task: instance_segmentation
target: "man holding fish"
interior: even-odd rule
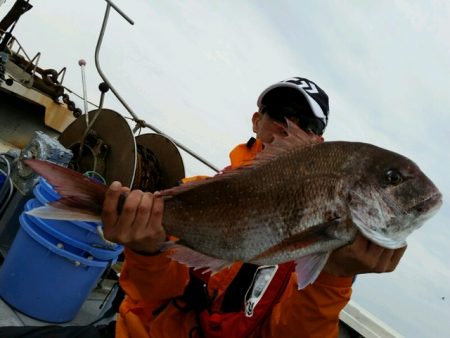
[[[48,181],[62,197],[58,200],[26,212],[32,216],[56,219],[103,220],[105,238],[125,245],[126,260],[119,280],[127,296],[120,307],[116,328],[117,337],[334,337],[338,335],[338,315],[350,298],[352,279],[359,273],[392,271],[397,265],[406,247],[406,238],[436,212],[442,204],[442,196],[437,188],[415,163],[400,154],[368,144],[356,142],[324,142],[321,136],[327,124],[328,114],[328,97],[315,83],[303,78],[290,78],[267,88],[258,99],[259,111],[252,116],[253,129],[257,137],[235,148],[230,154],[231,166],[215,177],[190,182],[154,194],[137,190],[131,191],[116,181],[108,187],[72,170],[44,161],[31,159],[23,161]]]
[[[259,264],[236,262],[232,264],[208,263],[205,258],[184,250],[176,256],[178,262],[169,257],[177,248],[165,250],[168,235],[173,235],[162,225],[166,201],[160,194],[129,189],[114,181],[106,193],[102,216],[105,237],[109,240],[125,245],[126,260],[120,278],[121,285],[126,294],[117,319],[116,337],[337,337],[339,314],[350,298],[352,281],[357,274],[374,272],[378,273],[394,271],[407,246],[390,249],[379,246],[358,233],[351,244],[346,245],[324,256],[317,257],[317,263],[305,262],[305,268],[297,267],[291,262],[276,264],[261,264],[264,253],[261,259],[252,261]],[[295,125],[302,129],[295,132],[298,137],[296,141],[307,145],[323,142],[322,134],[328,122],[328,97],[318,85],[306,79],[295,77],[275,84],[264,91],[258,99],[259,110],[253,114],[252,123],[256,138],[236,147],[230,154],[231,164],[224,172],[237,170],[241,167],[251,166],[258,153],[277,151],[270,148],[271,143],[279,144]],[[121,214],[117,210],[120,197],[125,191],[127,195]],[[317,239],[318,233],[313,232],[301,238],[311,242]],[[340,221],[337,216],[330,215],[327,226]],[[217,235],[227,237],[227,233],[219,231],[220,223],[218,218]],[[211,269],[191,269],[179,262],[195,267]],[[304,280],[296,275],[308,276]],[[229,262],[232,258],[223,260]]]

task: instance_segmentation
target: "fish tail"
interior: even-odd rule
[[[43,177],[54,189],[62,198],[49,204],[58,209],[84,211],[92,217],[93,214],[100,215],[103,203],[107,189],[106,185],[96,182],[84,175],[75,171],[50,162],[36,159],[28,159],[23,162],[39,175]]]

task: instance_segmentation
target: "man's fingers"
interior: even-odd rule
[[[390,271],[391,263],[391,259],[394,253],[394,250],[386,249],[384,249],[378,260],[378,262],[374,270],[378,273],[381,273]]]
[[[163,230],[162,225],[163,214],[164,208],[164,202],[163,198],[157,196],[160,196],[158,195],[153,197],[153,202],[151,214],[151,217],[148,222],[148,227],[152,229],[153,231],[158,232]]]
[[[356,237],[353,250],[359,256],[361,261],[361,265],[363,268],[362,272],[365,272],[365,270],[375,272],[383,272],[387,268],[387,264],[390,260],[391,257],[389,252],[385,248],[381,247],[367,239],[363,235],[360,234]]]
[[[386,272],[391,272],[395,269],[403,255],[406,249],[406,246],[398,249],[384,249],[382,254],[378,260],[378,263],[375,269],[375,272],[381,273]]]
[[[153,195],[150,193],[143,193],[138,207],[137,208],[136,214],[133,227],[135,228],[139,227],[139,229],[144,228],[147,226],[148,221],[151,214],[153,202]]]
[[[354,240],[350,245],[358,250],[368,251],[368,246],[370,243],[364,236],[359,233],[358,233]]]
[[[397,266],[401,259],[403,255],[406,250],[407,246],[405,245],[404,247],[394,250],[394,252],[391,258],[391,263],[389,271],[393,271]]]
[[[121,196],[122,190],[122,186],[120,182],[114,181],[106,192],[102,210],[102,220],[104,224],[108,226],[108,225],[115,224],[117,220],[118,216],[117,210],[117,206],[119,199],[120,194]]]
[[[131,189],[128,187],[124,186],[122,187],[121,188],[121,192],[127,195],[129,194],[127,193],[129,193]]]
[[[356,237],[354,242],[352,246],[353,246],[355,251],[357,251],[361,250],[362,254],[367,255],[365,256],[373,257],[373,260],[376,261],[378,260],[383,251],[383,248],[377,245],[366,238],[361,234],[358,234]]]
[[[153,253],[159,250],[166,239],[166,235],[162,225],[163,203],[163,199],[150,193],[144,193],[142,197],[141,202],[136,212],[136,218],[134,219],[133,226],[129,235],[133,243],[133,249],[142,252]]]
[[[129,229],[134,223],[135,218],[137,210],[140,204],[142,197],[144,193],[140,190],[132,190],[128,195],[124,203],[122,211],[118,219],[118,222],[123,229]]]

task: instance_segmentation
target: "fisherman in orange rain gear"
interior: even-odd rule
[[[352,278],[359,273],[392,271],[397,265],[406,248],[391,250],[382,248],[368,241],[360,235],[350,244],[333,252],[316,282],[298,291],[293,262],[272,266],[257,266],[250,264],[236,263],[212,276],[201,271],[195,271],[170,259],[168,253],[159,251],[166,239],[166,234],[162,225],[163,199],[153,194],[135,190],[129,192],[120,215],[117,207],[121,193],[130,189],[121,186],[119,182],[113,182],[106,195],[102,214],[105,238],[124,245],[126,258],[119,280],[126,296],[120,307],[115,328],[113,322],[105,326],[84,326],[0,327],[0,337],[85,337],[156,338],[203,337],[207,338],[274,337],[336,337],[338,333],[338,320],[340,311],[350,299]],[[252,116],[253,130],[258,138],[236,147],[231,153],[231,169],[250,164],[258,152],[262,151],[265,143],[271,143],[275,134],[282,135],[285,131],[282,125],[287,117],[301,127],[316,142],[325,129],[328,117],[328,97],[314,82],[302,78],[292,78],[269,87],[258,98],[259,111]]]
[[[212,276],[199,274],[171,260],[163,253],[151,256],[143,256],[126,248],[126,258],[120,281],[121,285],[127,296],[120,308],[116,332],[116,337],[248,337],[252,335],[256,337],[292,337],[302,333],[310,337],[329,337],[336,336],[338,331],[338,314],[350,298],[352,277],[336,277],[323,272],[316,282],[303,290],[298,291],[292,263],[283,264],[277,267],[277,271],[267,271],[272,267],[259,268],[259,280],[270,277],[270,288],[265,289],[261,285],[254,293],[263,291],[263,295],[253,304],[253,309],[249,308],[251,299],[248,295],[244,301],[244,291],[258,287],[253,278],[258,268],[249,264],[236,263],[230,269],[226,269]],[[261,149],[261,142],[257,141],[251,147],[239,146],[231,153],[232,166],[236,167],[254,157],[256,149]]]
[[[193,270],[170,259],[167,253],[158,251],[167,237],[162,224],[163,200],[155,195],[136,190],[129,193],[121,215],[117,214],[117,205],[120,193],[125,190],[115,181],[108,191],[103,210],[104,232],[107,239],[124,244],[126,258],[119,282],[127,295],[120,307],[116,328],[116,337],[314,337],[337,337],[339,314],[350,298],[352,279],[358,273],[393,271],[403,254],[404,249],[391,250],[380,248],[360,236],[351,244],[332,253],[322,272],[314,283],[301,290],[297,290],[297,283],[293,263],[259,267],[251,264],[236,263],[214,275]],[[274,134],[281,134],[285,131],[281,124],[288,118],[297,124],[316,140],[324,131],[328,118],[328,97],[315,83],[303,78],[291,78],[268,87],[258,98],[259,111],[252,116],[253,130],[258,138],[236,147],[230,154],[232,169],[249,164],[263,148],[265,143],[271,143]]]

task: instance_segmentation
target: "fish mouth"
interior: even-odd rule
[[[382,247],[392,249],[396,249],[406,245],[406,238],[416,229],[420,227],[438,211],[442,204],[442,196],[440,192],[436,192],[434,193],[408,209],[403,213],[392,218],[384,227],[385,231],[381,231],[367,226],[363,223],[357,225],[358,228],[365,237]],[[391,230],[387,231],[388,227]]]
[[[413,207],[409,210],[420,214],[425,214],[436,211],[438,209],[439,209],[443,202],[442,199],[442,194],[438,192],[438,193],[435,194],[420,202]]]

